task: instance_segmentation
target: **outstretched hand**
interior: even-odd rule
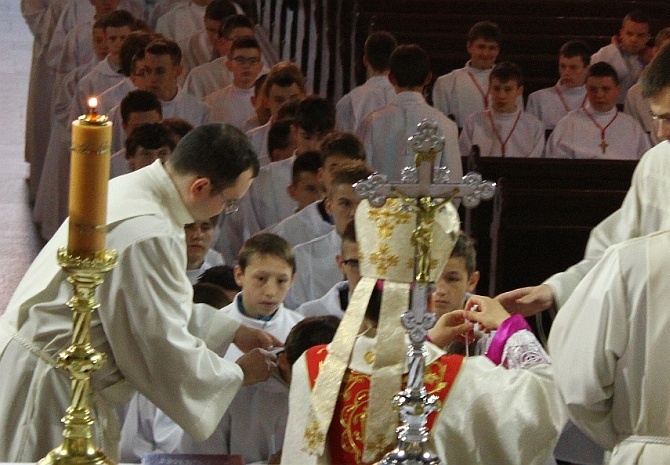
[[[454,310],[443,315],[439,318],[434,327],[430,329],[428,334],[431,342],[440,347],[445,347],[450,343],[467,335],[472,340],[474,337],[473,329],[475,325],[466,319],[465,310]]]
[[[269,352],[262,349],[256,348],[241,356],[236,363],[241,367],[244,374],[243,385],[249,385],[268,380],[275,370],[277,369],[276,356]]]
[[[283,343],[271,334],[261,330],[241,325],[237,331],[233,340],[233,341],[238,348],[244,352],[248,352],[255,348],[268,349],[275,347],[283,346]]]
[[[536,286],[521,288],[503,293],[497,296],[496,299],[509,313],[518,313],[526,317],[534,315],[550,308],[555,305],[553,293],[550,287],[545,284]]]
[[[472,322],[476,322],[483,326],[487,331],[495,330],[506,320],[511,316],[500,303],[494,299],[485,296],[473,295],[467,302],[465,308],[465,318]]]

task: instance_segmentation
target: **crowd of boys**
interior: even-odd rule
[[[189,145],[178,142],[196,127],[222,122],[246,136],[258,159],[237,172],[254,176],[254,181],[223,202],[223,212],[208,208],[179,225],[184,277],[178,284],[191,283],[193,302],[206,302],[243,327],[258,329],[265,343],[243,343],[215,353],[243,369],[246,383],[252,356],[243,354],[254,346],[286,345],[278,357],[266,351],[252,360],[278,367],[272,378],[254,373],[253,380],[225,401],[231,405],[203,444],[200,427],[184,421],[188,405],[176,414],[165,397],[153,397],[146,376],[133,386],[138,390],[126,411],[119,452],[123,461],[139,461],[144,454],[155,452],[241,454],[247,462],[279,463],[287,419],[291,367],[306,348],[330,342],[361,278],[354,214],[360,201],[351,185],[377,171],[396,181],[414,156],[405,144],[423,118],[433,120],[446,144],[435,164],[448,167],[451,181],[462,178],[462,160],[476,144],[484,157],[605,158],[638,159],[659,139],[650,121],[651,107],[636,83],[645,65],[670,38],[670,29],[661,30],[650,48],[649,19],[637,11],[627,15],[611,44],[592,55],[586,43],[574,39],[561,46],[558,57],[559,79],[555,86],[531,93],[524,111],[524,75],[517,64],[496,61],[502,46],[499,26],[486,20],[470,28],[466,45],[470,60],[462,67],[436,79],[430,106],[423,94],[433,77],[427,53],[417,45],[400,44],[387,32],[372,33],[366,42],[364,60],[369,79],[336,102],[310,92],[301,69],[291,62],[267,63],[268,55],[256,39],[254,23],[230,0],[157,0],[150,8],[140,0],[50,1],[39,13],[27,17],[36,36],[27,115],[49,109],[48,127],[26,127],[26,159],[31,165],[30,183],[35,218],[45,239],[53,237],[66,216],[70,141],[68,124],[86,109],[87,97],[98,96],[99,107],[114,123],[111,174],[122,186],[130,172],[167,174],[175,180],[199,170],[173,171],[173,160],[186,155]],[[462,310],[478,283],[473,243],[462,235],[437,282],[432,304],[440,320],[430,336],[437,347],[463,352],[461,334],[470,333],[475,319],[485,331],[508,327],[510,316],[496,302],[475,297],[467,306],[480,305],[480,316],[467,318]],[[561,428],[529,459],[523,454],[506,456],[510,463],[547,463]],[[8,441],[0,459],[39,459]],[[177,188],[198,200],[199,175]],[[480,338],[475,352],[485,354],[493,336]],[[555,426],[563,420],[563,413],[556,411]],[[550,405],[554,394],[544,392]]]

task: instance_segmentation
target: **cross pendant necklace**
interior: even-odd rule
[[[605,154],[606,150],[609,145],[606,141],[606,131],[609,127],[616,119],[618,115],[618,107],[616,110],[615,114],[608,124],[604,127],[600,125],[594,116],[585,108],[583,108],[584,111],[598,129],[599,128],[601,132],[601,143],[598,145],[601,149],[603,154]]]

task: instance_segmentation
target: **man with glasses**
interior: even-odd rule
[[[196,128],[183,138],[165,164],[158,162],[110,182],[106,247],[117,251],[119,261],[96,290],[100,308],[91,317],[91,340],[96,349],[108,355],[103,369],[92,374],[90,405],[95,419],[96,444],[113,457],[118,451],[118,422],[113,404],[125,404],[135,389],[148,398],[197,440],[204,440],[211,434],[240,387],[270,378],[274,356],[254,348],[281,345],[279,341],[265,332],[243,326],[209,306],[192,303],[192,287],[186,275],[185,225],[234,209],[238,200],[245,194],[258,170],[258,159],[245,135],[229,125],[211,124]],[[36,462],[62,441],[61,418],[70,402],[70,381],[65,371],[54,368],[56,354],[71,343],[72,311],[65,305],[72,293],[66,274],[56,263],[56,251],[67,244],[67,220],[30,267],[0,320],[0,397],[0,461]],[[247,353],[234,364],[221,358],[232,342]]]

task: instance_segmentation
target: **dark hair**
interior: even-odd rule
[[[355,160],[365,161],[366,157],[365,148],[360,140],[355,134],[347,132],[332,132],[322,141],[321,148],[321,164],[324,165],[327,159],[332,156],[340,156]]]
[[[315,151],[308,151],[295,158],[292,168],[292,185],[297,185],[300,179],[300,174],[304,172],[310,172],[316,174],[321,166],[321,162],[320,153]]]
[[[472,275],[477,270],[476,263],[476,252],[474,239],[462,232],[461,231],[450,257],[459,257],[464,259],[466,269],[468,276]]]
[[[562,45],[559,51],[559,56],[563,56],[569,58],[577,57],[581,58],[584,66],[588,66],[590,62],[591,53],[591,49],[585,41],[581,40],[570,40]]]
[[[346,226],[342,235],[342,242],[348,241],[347,242],[355,243],[357,242],[355,225],[355,220],[351,220]]]
[[[609,63],[601,61],[593,64],[590,66],[587,75],[587,80],[589,76],[590,77],[611,77],[615,84],[619,85],[620,81],[618,75],[614,69]]]
[[[430,74],[430,65],[428,56],[424,49],[414,43],[410,45],[401,45],[397,47],[391,56],[390,61],[390,73],[395,79],[398,87],[405,88],[423,86]]]
[[[650,25],[651,21],[649,15],[645,12],[641,10],[633,10],[625,16],[621,23],[623,28],[626,22],[627,21],[631,21],[637,23],[645,24]]]
[[[219,286],[209,282],[204,282],[198,281],[193,286],[193,303],[204,303],[216,308],[222,308],[230,304],[231,302],[225,292],[225,289]]]
[[[367,305],[365,314],[365,318],[369,320],[377,325],[379,322],[382,301],[383,291],[383,283],[384,281],[380,279],[374,287]]]
[[[253,24],[250,19],[246,16],[241,14],[233,14],[233,15],[226,17],[220,26],[218,36],[222,38],[228,39],[231,33],[235,29],[240,28],[244,28],[253,29]]]
[[[489,76],[489,83],[495,78],[502,83],[506,83],[510,81],[515,81],[518,87],[524,86],[524,78],[523,73],[520,67],[514,63],[506,61],[498,64],[493,68]]]
[[[236,14],[236,10],[232,2],[228,0],[214,0],[206,6],[205,11],[205,18],[217,21],[222,22],[224,21],[226,17]]]
[[[373,169],[359,161],[352,160],[340,166],[335,173],[331,185],[331,193],[337,185],[352,185],[362,180],[367,179],[370,175],[374,173]]]
[[[239,49],[250,49],[252,48],[257,50],[260,52],[261,48],[257,40],[253,37],[244,36],[238,38],[233,41],[229,52],[231,56],[233,52]]]
[[[139,51],[143,51],[150,42],[156,38],[156,35],[152,33],[144,31],[133,31],[126,38],[120,48],[120,72],[126,76],[130,76],[132,71],[133,59]]]
[[[643,97],[648,98],[654,98],[670,86],[670,44],[664,44],[653,59],[643,72],[640,79],[640,84]]]
[[[330,343],[334,337],[340,322],[340,319],[332,315],[321,316],[305,318],[293,327],[287,337],[285,343],[285,351],[288,363],[292,366],[304,352],[308,349],[315,346]]]
[[[666,27],[666,28],[660,30],[656,35],[654,40],[654,44],[656,47],[660,47],[665,41],[670,39],[670,27]]]
[[[254,177],[258,174],[259,164],[257,156],[249,140],[243,132],[233,126],[227,124],[211,123],[195,128],[180,140],[168,161],[175,171],[182,174],[195,174],[209,179],[212,185],[212,193],[216,193],[234,184],[242,172],[251,169]]]
[[[194,125],[182,118],[172,117],[174,118],[166,118],[162,120],[162,123],[168,131],[173,140],[177,141],[183,138],[189,132],[194,129]]]
[[[234,270],[231,266],[225,265],[221,265],[219,266],[215,266],[204,271],[198,278],[198,283],[210,283],[218,286],[226,290],[240,291],[241,287],[236,283],[234,275]]]
[[[145,50],[144,48],[142,49],[137,51],[132,58],[130,70],[130,76],[139,74],[138,73],[137,64],[138,61],[143,60],[144,60],[146,56]]]
[[[122,120],[124,123],[128,123],[131,113],[140,112],[157,111],[162,117],[162,107],[160,102],[154,94],[148,91],[139,90],[135,90],[128,93],[122,100],[120,104],[120,111]]]
[[[499,27],[496,23],[489,21],[482,21],[474,24],[467,33],[467,43],[469,44],[478,39],[494,42],[500,45],[501,39],[501,32]]]
[[[145,53],[155,55],[169,55],[174,66],[178,66],[181,62],[182,58],[182,53],[178,44],[172,40],[163,38],[155,40],[148,44],[145,50]]]
[[[103,28],[107,28],[112,27],[116,28],[125,27],[134,28],[136,19],[131,13],[126,10],[120,9],[108,13],[101,18],[101,24]]]
[[[175,143],[170,137],[170,133],[162,123],[152,123],[148,124],[144,124],[136,128],[127,138],[125,142],[126,154],[126,158],[134,156],[135,152],[140,146],[150,150],[155,150],[164,147],[169,147],[171,152],[175,147]]]
[[[268,97],[271,87],[275,85],[284,88],[289,87],[295,84],[305,93],[305,83],[304,76],[299,68],[295,64],[288,62],[280,62],[272,66],[272,67],[268,73],[264,86],[264,95]]]
[[[281,119],[271,124],[268,134],[268,153],[271,154],[274,150],[288,148],[291,142],[290,135],[291,126],[293,123],[293,119]]]
[[[257,255],[264,256],[271,256],[276,257],[286,262],[291,268],[294,275],[296,268],[295,257],[292,246],[284,239],[276,234],[268,233],[259,233],[246,240],[243,245],[238,255],[238,265],[243,272],[246,269],[252,257]]]
[[[300,102],[298,106],[295,118],[295,125],[298,127],[311,134],[325,135],[333,130],[335,126],[336,114],[335,107],[331,101],[319,96],[313,95],[307,97]]]
[[[364,46],[364,53],[370,66],[376,71],[384,71],[389,69],[389,63],[391,55],[397,46],[397,42],[395,38],[391,33],[384,31],[379,31],[371,34],[367,39]]]
[[[256,79],[254,83],[254,95],[257,96],[261,94],[263,87],[264,84],[267,78],[267,73],[261,73]]]

